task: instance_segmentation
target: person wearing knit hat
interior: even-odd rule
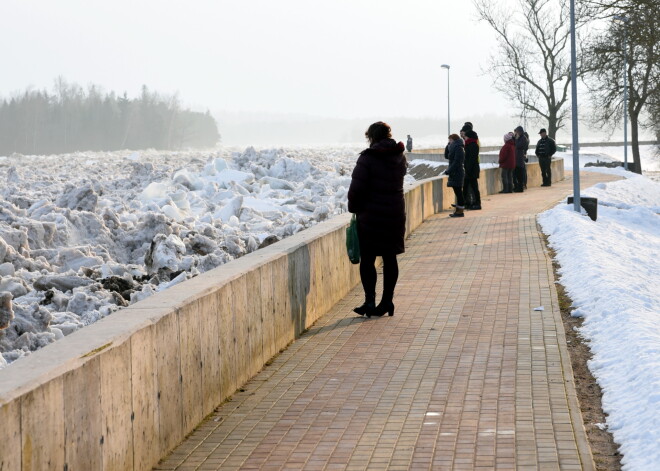
[[[513,189],[513,184],[512,180],[513,170],[516,165],[515,148],[514,135],[511,131],[503,135],[504,144],[499,153],[499,167],[502,169],[501,174],[503,190],[498,193],[511,193]]]

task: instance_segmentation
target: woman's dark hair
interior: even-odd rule
[[[456,134],[451,134],[448,138],[448,139],[453,141],[461,139],[460,138],[460,136]]]
[[[378,142],[384,139],[392,137],[391,132],[391,127],[385,122],[380,121],[375,123],[371,124],[365,133],[366,138],[368,139],[371,144]]]

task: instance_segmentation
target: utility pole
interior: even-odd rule
[[[577,79],[576,43],[575,20],[575,0],[570,0],[570,7],[571,49],[571,71],[572,107],[572,137],[573,159],[573,164],[574,210],[581,213],[580,194],[579,159],[578,119]]]
[[[448,127],[448,136],[451,135],[450,113],[450,83],[449,74],[450,66],[447,64],[442,64],[441,67],[442,68],[447,70],[447,105]]]

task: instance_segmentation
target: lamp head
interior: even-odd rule
[[[451,67],[447,64],[443,64],[442,63],[441,68],[449,70],[450,68]]]

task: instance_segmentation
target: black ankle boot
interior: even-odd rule
[[[381,301],[381,303],[372,310],[371,310],[366,313],[367,317],[380,317],[387,313],[390,317],[394,315],[394,305],[392,301]]]
[[[353,311],[354,312],[360,315],[364,315],[369,311],[373,310],[376,308],[375,299],[375,295],[371,296],[365,296],[365,301],[363,305],[354,308]]]

